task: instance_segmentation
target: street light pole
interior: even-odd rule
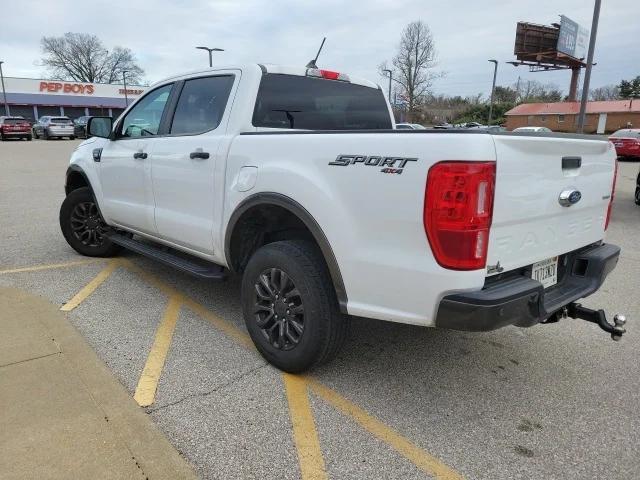
[[[383,69],[383,72],[388,72],[389,76],[388,95],[389,102],[391,103],[391,98],[392,80],[392,71],[389,69]]]
[[[583,133],[586,114],[586,109],[589,92],[590,82],[596,38],[600,12],[601,0],[595,0],[591,31],[588,54],[581,100],[580,111],[578,119],[578,124],[577,133]]]
[[[209,67],[212,67],[212,52],[217,51],[215,52],[221,51],[219,52],[224,51],[224,49],[218,48],[211,48],[204,46],[199,46],[194,48],[199,49],[200,49],[208,51],[209,59]]]
[[[488,120],[488,124],[490,127],[492,120],[493,108],[494,96],[496,81],[497,73],[498,61],[494,59],[491,59],[487,61],[494,63],[494,68],[493,81],[491,93],[490,103],[490,107]]]
[[[122,71],[124,88],[125,102],[125,108],[129,107],[128,106],[127,86],[126,83],[126,73],[129,71],[124,70]]]
[[[4,80],[2,69],[2,64],[5,62],[1,61],[0,62],[0,82],[1,80],[3,98],[4,108],[6,116],[10,116],[10,110],[7,102],[6,95]]]

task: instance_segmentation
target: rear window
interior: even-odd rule
[[[57,117],[55,118],[51,118],[50,122],[54,124],[70,124],[72,123],[70,119],[69,118],[61,117]]]
[[[15,125],[27,123],[27,122],[25,119],[21,118],[5,118],[3,122],[4,124],[9,125]]]
[[[391,129],[392,125],[388,109],[381,90],[341,81],[329,80],[310,77],[276,74],[267,74],[262,76],[253,116],[253,126],[260,127],[312,130],[348,130],[371,129]]]
[[[615,132],[610,136],[615,137],[638,138],[640,138],[640,130],[631,130],[625,129],[627,130],[620,130]]]

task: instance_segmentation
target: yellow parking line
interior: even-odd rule
[[[239,329],[231,323],[221,318],[204,306],[190,298],[186,297],[185,300],[185,306],[204,318],[208,320],[218,329],[241,345],[251,350],[255,350],[254,345],[249,335],[245,332]]]
[[[406,439],[400,434],[387,426],[330,388],[307,376],[298,376],[299,381],[304,382],[326,401],[342,412],[351,417],[366,430],[393,448],[423,471],[441,480],[460,480],[464,478],[457,472]],[[232,323],[216,315],[203,305],[155,276],[143,270],[128,260],[121,258],[121,264],[125,267],[136,273],[150,284],[169,296],[175,296],[183,302],[184,306],[207,319],[216,327],[243,346],[253,350],[254,346],[248,334],[237,327]],[[298,406],[293,407],[296,412],[306,410]],[[293,399],[287,390],[288,402]],[[294,385],[294,390],[299,389],[300,385]]]
[[[365,429],[376,437],[389,445],[423,471],[442,480],[460,480],[464,478],[457,472],[409,441],[397,432],[388,427],[365,411],[333,390],[314,380],[308,379],[309,386],[323,399],[340,411],[353,419]]]
[[[303,377],[284,373],[283,378],[289,405],[290,416],[293,428],[294,440],[297,451],[302,480],[322,480],[327,478],[324,461],[309,400],[307,383]]]
[[[230,322],[221,318],[206,307],[192,298],[174,288],[158,278],[142,269],[128,260],[122,259],[121,261],[123,266],[143,278],[146,282],[155,287],[168,296],[177,296],[186,307],[208,320],[218,329],[233,339],[238,343],[250,349],[254,349],[253,343],[247,333],[238,328]]]
[[[26,267],[17,268],[4,270],[0,270],[0,275],[15,273],[29,272],[69,267],[88,264],[95,263],[103,259],[88,259],[86,260],[81,260],[55,264],[49,264]]]
[[[172,295],[169,299],[161,322],[156,332],[154,343],[150,351],[144,368],[135,391],[134,398],[139,405],[144,407],[153,404],[157,387],[162,371],[171,343],[177,320],[180,312],[181,302],[177,295]]]
[[[111,260],[103,270],[90,282],[84,287],[68,302],[59,309],[67,312],[72,310],[78,306],[98,288],[111,274],[120,264],[118,260]]]

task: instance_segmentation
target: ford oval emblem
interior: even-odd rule
[[[581,196],[582,196],[580,191],[575,189],[569,189],[561,192],[558,200],[561,206],[568,207],[577,203],[581,200]]]

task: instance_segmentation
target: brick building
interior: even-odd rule
[[[511,130],[518,127],[529,126],[543,126],[559,132],[575,132],[580,108],[580,102],[558,102],[556,103],[541,103],[521,104],[506,112],[506,129]],[[598,101],[588,102],[584,129],[585,133],[610,133],[621,128],[640,128],[640,99],[626,99],[628,100],[605,101]]]

